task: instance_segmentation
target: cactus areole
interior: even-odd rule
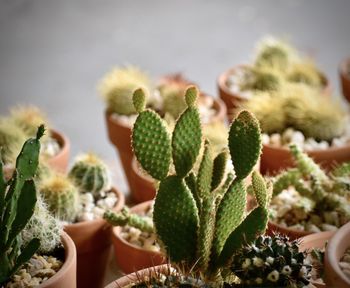
[[[261,154],[261,148],[260,128],[257,120],[249,111],[242,111],[232,123],[228,137],[229,149],[236,176],[233,180],[232,173],[225,173],[227,154],[226,150],[214,156],[209,141],[203,139],[200,119],[196,103],[198,90],[192,86],[187,89],[185,94],[186,110],[179,116],[172,134],[169,134],[163,121],[154,111],[145,108],[138,103],[144,102],[145,95],[141,89],[136,90],[133,101],[137,106],[139,114],[133,128],[132,139],[132,145],[137,159],[144,169],[154,178],[160,181],[154,207],[153,220],[158,239],[165,250],[171,262],[177,264],[200,271],[208,279],[214,279],[225,265],[230,261],[234,253],[244,245],[252,243],[257,237],[265,231],[268,219],[268,208],[270,197],[270,188],[258,172],[253,172],[253,182],[251,187],[255,194],[259,205],[247,215],[246,210],[246,195],[245,178],[251,174]],[[198,158],[201,158],[198,171],[193,168]],[[170,164],[174,165],[174,173],[170,172]],[[200,151],[204,145],[203,155],[199,157]]]

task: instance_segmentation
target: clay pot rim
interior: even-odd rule
[[[153,181],[152,182],[153,178],[147,174],[145,173],[147,172],[142,173],[142,172],[139,168],[139,164],[135,156],[135,154],[132,159],[132,163],[131,165],[132,169],[134,172],[136,174],[141,178],[146,181],[152,185],[156,182],[155,180]],[[140,204],[142,204],[141,202]]]
[[[85,221],[73,223],[67,225],[66,224],[64,228],[75,229],[85,229],[83,228],[92,225],[101,225],[104,223],[108,224],[107,223],[103,218],[100,218],[89,221]],[[118,200],[116,204],[113,208],[112,210],[115,211],[120,211],[124,205],[125,203],[125,197],[123,193],[118,190],[114,185],[111,189],[117,196],[118,198]]]
[[[286,227],[283,226],[273,221],[269,220],[268,223],[269,227],[270,225],[272,229],[277,227],[278,231],[275,231],[282,234],[292,234],[297,235],[299,236],[295,238],[300,238],[315,234],[324,232],[328,232],[327,231],[317,232],[313,232],[301,230],[294,229]]]
[[[58,143],[60,146],[60,152],[49,158],[52,159],[66,153],[70,150],[70,142],[67,136],[59,131],[54,129],[50,129],[51,137],[55,139]]]
[[[130,243],[120,236],[120,233],[122,229],[122,227],[118,226],[114,226],[112,230],[112,237],[116,238],[117,239],[125,245],[129,246],[136,250],[144,252],[145,251],[146,251],[151,254],[157,255],[164,256],[161,252],[157,252],[148,250],[138,246],[134,245]],[[129,210],[133,213],[136,209],[140,208],[140,210],[144,210],[150,206],[154,200],[150,200],[138,204],[134,206]]]
[[[341,259],[336,256],[337,254],[336,252],[337,248],[341,245],[339,245],[343,240],[345,238],[350,238],[350,222],[338,229],[327,245],[327,248],[325,252],[325,261],[328,270],[332,270],[330,271],[335,274],[343,281],[349,285],[350,283],[350,278],[349,278],[344,274],[339,265],[339,260]],[[346,249],[350,248],[350,241],[347,246],[347,247],[344,248],[344,251],[341,251],[341,255],[343,255]]]
[[[350,69],[350,57],[347,57],[349,58],[345,58],[339,65],[339,69],[338,67],[339,72],[341,75],[343,77],[349,81],[350,81],[350,78],[349,71],[346,70],[350,70],[349,67]]]
[[[71,268],[72,270],[72,265],[76,265],[76,260],[77,254],[75,245],[73,241],[66,232],[62,231],[61,234],[61,240],[65,250],[65,260],[62,266],[55,275],[54,275],[37,287],[41,288],[45,288],[59,280],[60,278],[65,277],[65,275]]]

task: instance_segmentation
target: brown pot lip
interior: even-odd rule
[[[349,70],[350,66],[350,57],[345,58],[339,65],[339,67],[338,69],[341,76],[349,81],[350,81],[350,77],[349,73],[350,72],[346,70],[348,69]]]
[[[56,157],[59,157],[60,155],[68,153],[70,149],[70,142],[67,136],[57,130],[53,129],[50,130],[50,131],[52,138],[54,138],[59,144],[61,149],[60,150],[58,154],[50,158],[52,159]]]
[[[89,221],[85,221],[74,223],[70,223],[72,224],[65,225],[65,229],[74,229],[78,230],[79,229],[83,229],[91,225],[97,226],[101,226],[108,223],[103,218],[100,218]],[[116,194],[117,194],[118,200],[116,204],[112,210],[117,212],[121,210],[125,203],[125,197],[123,193],[119,191],[116,187],[113,186],[111,190],[112,191]]]
[[[323,231],[321,232],[313,233],[299,238],[301,245],[305,244],[306,243],[315,242],[313,241],[318,240],[322,239],[325,242],[332,238],[334,236],[336,232],[334,231]],[[306,251],[310,248],[304,248],[302,247],[301,251]],[[317,248],[316,246],[315,248]]]
[[[135,156],[133,156],[132,161],[131,167],[134,172],[137,176],[141,178],[145,181],[149,183],[151,185],[153,185],[154,182],[152,177],[146,174],[141,172],[138,166],[138,162]]]
[[[40,285],[39,284],[39,288],[44,288],[49,286],[56,282],[61,278],[65,276],[72,267],[76,265],[76,262],[77,254],[75,245],[73,241],[66,232],[62,231],[61,234],[61,238],[65,251],[65,260],[62,266],[57,273],[47,280]]]
[[[299,238],[304,237],[315,234],[318,234],[308,231],[299,230],[286,227],[283,226],[277,223],[270,220],[268,223],[269,226],[271,226],[271,228],[276,228],[278,229],[277,232],[284,234],[299,235],[295,238]]]
[[[112,237],[123,243],[126,246],[133,247],[131,248],[141,252],[146,252],[150,254],[163,256],[164,255],[160,252],[150,251],[137,246],[131,244],[120,236],[120,234],[122,227],[118,226],[114,226],[112,230]],[[155,200],[150,200],[138,204],[134,206],[130,209],[131,212],[142,211],[143,211],[150,207],[150,206],[154,201]]]
[[[350,241],[348,241],[348,245],[339,245],[346,241],[343,239],[350,239],[350,222],[349,222],[336,231],[336,232],[329,242],[326,249],[325,254],[325,262],[327,265],[327,269],[331,270],[331,272],[341,279],[345,283],[350,284],[350,279],[344,274],[339,265],[340,258],[337,257],[337,254],[343,255],[346,249],[350,248]],[[343,246],[344,250],[337,253],[338,248]]]

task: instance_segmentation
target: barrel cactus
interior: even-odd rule
[[[109,169],[107,165],[96,155],[92,153],[87,153],[77,157],[68,175],[70,179],[74,182],[76,187],[77,187],[81,193],[87,192],[91,192],[96,199],[100,198],[104,192],[111,189],[111,174]]]
[[[60,174],[53,174],[52,176],[46,179],[41,182],[39,190],[44,200],[47,205],[48,210],[56,217],[62,221],[73,222],[75,221],[79,208],[79,192],[77,188],[72,182],[72,181],[65,176]]]
[[[214,157],[209,141],[204,140],[204,150],[197,174],[193,169],[203,144],[200,118],[196,103],[198,91],[193,85],[187,89],[185,95],[186,108],[177,121],[171,138],[164,122],[157,113],[149,109],[145,109],[145,94],[142,89],[136,90],[133,97],[135,108],[139,114],[133,128],[132,137],[132,145],[136,156],[143,169],[160,182],[154,205],[153,220],[158,238],[172,263],[180,263],[200,271],[209,279],[217,278],[221,269],[230,259],[234,252],[246,243],[251,243],[260,234],[264,233],[268,219],[268,212],[267,208],[270,198],[269,187],[258,172],[253,172],[252,188],[255,194],[259,206],[246,215],[246,189],[244,179],[251,174],[259,158],[262,148],[258,121],[249,111],[242,111],[232,123],[229,133],[228,144],[236,176],[234,181],[231,173],[225,173],[227,151],[223,151]],[[175,173],[170,173],[170,163],[174,163]]]
[[[233,287],[291,287],[300,288],[305,287],[310,283],[312,266],[307,263],[306,252],[299,252],[299,243],[297,240],[289,241],[288,237],[280,235],[274,235],[273,237],[267,236],[260,236],[250,245],[246,245],[234,254],[231,269],[234,274],[240,279],[240,284],[230,286]]]

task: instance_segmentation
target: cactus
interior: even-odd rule
[[[59,174],[55,174],[51,177],[46,179],[41,182],[39,189],[39,191],[47,205],[48,210],[56,217],[60,220],[70,222],[74,222],[78,212],[79,206],[79,192],[77,188],[66,176]]]
[[[50,133],[50,125],[48,120],[46,116],[38,107],[32,106],[18,106],[10,110],[10,116],[9,120],[12,121],[22,129],[29,138],[35,136],[37,129],[41,124],[45,125],[47,131]],[[43,137],[42,141],[50,134],[46,133]]]
[[[299,83],[303,83],[311,87],[320,88],[324,86],[325,82],[324,78],[313,62],[305,60],[305,61],[293,63],[289,69],[289,70],[286,77],[288,81],[293,82]]]
[[[172,83],[168,83],[161,86],[159,88],[160,95],[162,96],[163,102],[163,109],[162,109],[164,113],[168,113],[175,119],[177,119],[180,114],[186,109],[186,104],[183,97],[184,89],[183,85],[179,85],[181,84],[174,82]]]
[[[146,74],[135,67],[130,66],[124,68],[118,69],[114,69],[103,78],[99,86],[99,90],[102,97],[106,102],[108,111],[112,113],[116,113],[122,115],[128,115],[135,114],[136,112],[133,105],[132,98],[133,93],[135,89],[141,87],[148,90],[152,89],[149,77]]]
[[[21,232],[33,215],[37,199],[35,186],[33,178],[37,170],[40,147],[40,139],[43,135],[45,130],[44,126],[40,126],[37,133],[36,138],[31,138],[25,142],[16,160],[16,169],[11,179],[6,182],[3,176],[3,165],[0,160],[0,268],[0,284],[4,284],[18,269],[21,265],[28,261],[40,247],[40,241],[37,237],[29,240],[26,245],[20,247],[20,236]]]
[[[100,198],[105,191],[111,189],[111,175],[109,169],[105,163],[96,155],[92,153],[88,153],[77,157],[68,175],[69,177],[75,184],[82,193],[87,192],[91,192],[96,199]]]
[[[280,89],[281,81],[279,74],[275,72],[270,70],[252,67],[247,67],[244,75],[244,79],[242,79],[242,83],[240,85],[240,89],[243,91],[247,90],[268,91],[276,91]]]
[[[259,124],[252,114],[246,111],[242,111],[233,122],[230,129],[228,142],[233,166],[237,177],[233,180],[230,172],[225,180],[223,171],[226,167],[222,163],[228,157],[223,154],[214,159],[211,150],[211,144],[206,139],[203,155],[199,165],[198,175],[193,169],[202,145],[202,134],[199,114],[195,104],[198,92],[195,87],[189,87],[185,94],[186,109],[180,116],[170,137],[162,119],[156,116],[155,111],[144,110],[144,105],[138,105],[137,110],[139,114],[133,129],[132,138],[133,149],[141,167],[160,182],[154,205],[153,220],[159,241],[164,247],[170,260],[175,263],[182,263],[188,267],[194,267],[205,275],[209,279],[216,278],[217,273],[230,259],[234,252],[246,243],[246,239],[253,241],[257,236],[265,231],[268,218],[267,206],[270,198],[268,189],[262,177],[255,172],[254,177],[259,179],[253,183],[254,189],[258,199],[266,199],[259,202],[259,206],[246,216],[246,189],[243,181],[252,171],[257,162],[261,152],[261,144]],[[134,93],[134,103],[145,103],[145,97],[141,89]],[[174,164],[176,173],[171,173],[169,167],[171,160]],[[225,247],[235,247],[229,250]]]
[[[27,138],[24,132],[16,125],[5,118],[0,120],[0,141],[1,157],[1,161],[5,164],[14,164],[17,156],[21,150],[23,144]]]
[[[231,268],[232,272],[240,279],[240,284],[230,286],[233,287],[293,287],[297,288],[305,287],[310,283],[312,266],[307,263],[306,256],[306,252],[299,252],[299,240],[289,241],[288,236],[274,235],[274,237],[266,236],[260,236],[250,245],[245,246],[234,255]]]

